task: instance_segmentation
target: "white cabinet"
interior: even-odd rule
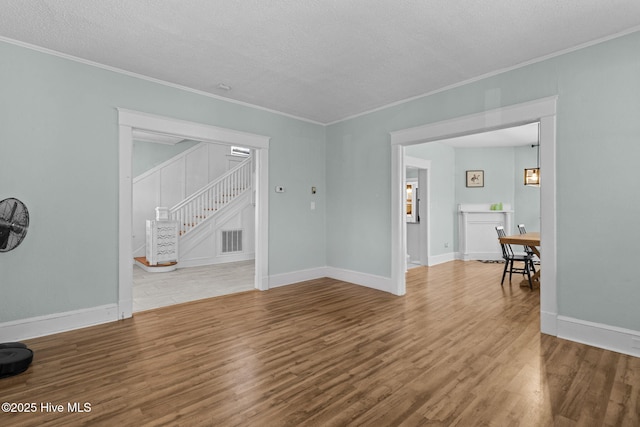
[[[511,234],[511,225],[513,213],[509,204],[504,204],[502,210],[491,210],[491,204],[461,204],[458,209],[459,217],[459,242],[460,258],[464,260],[497,260],[502,259],[502,254],[495,226],[503,226],[507,234]]]

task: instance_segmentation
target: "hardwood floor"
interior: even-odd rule
[[[640,359],[543,335],[539,331],[539,293],[515,283],[500,288],[501,265],[476,262],[453,262],[429,268],[418,268],[408,271],[407,296],[399,297],[331,279],[320,279],[261,292],[251,291],[142,312],[131,319],[27,341],[36,354],[32,366],[24,374],[0,380],[1,402],[36,403],[37,413],[0,413],[0,426],[142,426],[397,426],[487,426],[640,426]],[[90,403],[90,412],[69,413],[67,403]],[[40,407],[48,402],[63,406],[63,412],[47,412]]]

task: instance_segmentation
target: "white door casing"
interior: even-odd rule
[[[392,177],[391,228],[392,236],[391,259],[393,294],[404,295],[406,291],[405,275],[406,233],[403,227],[404,218],[403,205],[404,195],[402,191],[405,172],[405,147],[434,141],[529,123],[540,122],[540,168],[543,181],[540,188],[541,232],[541,281],[544,285],[540,289],[541,332],[557,336],[557,315],[556,230],[556,113],[557,96],[550,97],[425,125],[391,132],[392,164]]]
[[[132,131],[136,129],[185,137],[189,139],[228,145],[238,145],[255,149],[256,174],[255,251],[255,288],[261,290],[268,290],[268,169],[269,137],[187,121],[118,108],[119,130],[119,202],[118,245],[119,250],[118,261],[119,268],[118,279],[118,317],[122,319],[131,317],[133,309],[132,286],[133,275],[132,230]]]

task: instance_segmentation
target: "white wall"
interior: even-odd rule
[[[229,152],[229,146],[207,143],[201,143],[140,175],[133,179],[133,231],[132,246],[135,256],[145,256],[145,229],[146,219],[155,219],[155,208],[159,206],[170,208],[226,172],[244,158],[227,156]]]

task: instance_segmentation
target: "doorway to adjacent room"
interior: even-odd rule
[[[255,151],[255,171],[256,181],[254,198],[255,202],[255,262],[254,285],[256,289],[263,290],[268,289],[268,242],[267,238],[268,222],[268,169],[269,137],[187,121],[132,111],[119,108],[118,112],[119,124],[119,227],[118,236],[119,254],[118,317],[122,319],[131,317],[133,310],[133,266],[132,243],[132,135],[134,129],[169,135],[175,135],[194,140],[221,144],[247,147]]]
[[[404,295],[406,291],[405,275],[406,267],[406,250],[405,213],[403,208],[405,171],[405,147],[460,136],[535,122],[540,122],[540,168],[544,176],[544,184],[541,188],[540,197],[542,252],[541,263],[546,267],[542,270],[541,283],[545,284],[540,288],[541,332],[557,336],[556,233],[556,179],[555,174],[556,108],[557,96],[482,112],[413,128],[391,132],[392,185],[391,246],[391,261],[393,292],[398,295]]]

